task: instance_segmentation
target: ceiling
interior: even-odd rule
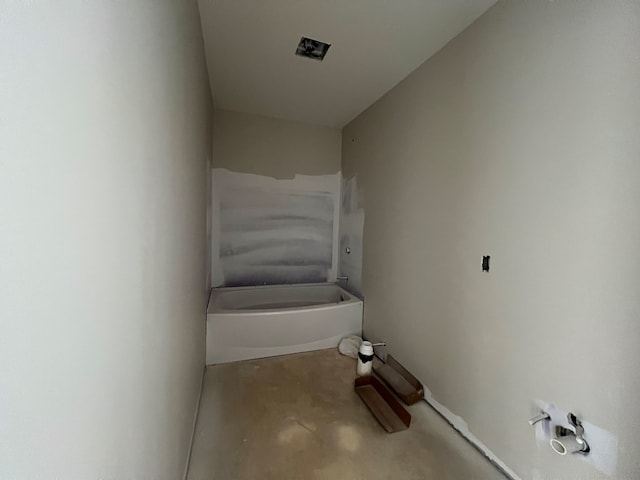
[[[214,104],[218,108],[341,128],[379,98],[493,5],[494,0],[201,0],[200,5],[206,52]],[[323,62],[294,55],[298,42],[303,35],[332,45]]]

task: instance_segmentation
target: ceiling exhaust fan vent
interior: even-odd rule
[[[300,56],[310,58],[315,60],[322,61],[331,45],[320,41],[304,37],[302,37],[299,42],[296,50],[295,54]]]

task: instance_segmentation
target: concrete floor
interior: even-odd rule
[[[417,479],[504,480],[504,476],[489,462],[463,439],[434,411],[424,401],[408,408],[413,417],[411,427],[406,431],[389,434],[384,431],[354,391],[355,360],[341,355],[333,349],[314,352],[213,366],[206,369],[202,396],[188,476],[188,480],[293,480],[320,479],[343,480]]]

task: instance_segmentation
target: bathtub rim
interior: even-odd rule
[[[207,315],[228,315],[259,316],[272,315],[286,313],[292,313],[313,310],[330,310],[343,307],[351,304],[362,303],[361,299],[342,287],[336,282],[324,282],[320,283],[294,284],[263,285],[236,287],[213,287],[210,292],[209,299],[207,306]],[[305,306],[288,307],[265,309],[223,309],[218,307],[215,300],[215,295],[226,292],[284,288],[304,288],[306,287],[333,287],[338,288],[341,293],[345,295],[348,299],[338,303],[327,303]]]

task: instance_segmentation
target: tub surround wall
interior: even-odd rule
[[[340,184],[340,174],[311,176],[299,175],[290,180],[281,180],[258,175],[232,172],[225,169],[213,169],[213,261],[212,266],[214,286],[236,286],[333,282],[336,277],[338,258],[337,254]]]
[[[362,290],[367,300],[365,336],[387,340],[390,352],[426,385],[436,399],[519,476],[527,480],[566,478],[639,478],[640,414],[632,408],[640,392],[639,362],[640,266],[640,97],[636,92],[640,81],[640,5],[636,2],[504,2],[493,8],[344,129],[343,172],[345,178],[357,177],[360,205],[365,211]],[[535,431],[526,421],[537,409],[537,399],[544,399],[605,430],[618,440],[607,466],[590,464],[580,455],[557,456],[546,443],[537,443]],[[491,272],[481,272],[482,255],[491,255]]]
[[[213,151],[212,252],[212,286],[230,286],[322,282],[335,280],[338,270],[340,191],[341,131],[337,129],[214,109],[213,137],[214,147]]]
[[[189,0],[82,1],[61,0],[0,3],[0,249],[0,479],[138,479],[175,480],[183,477],[203,371],[204,353],[206,244],[206,162],[211,150],[211,104],[197,4]]]

